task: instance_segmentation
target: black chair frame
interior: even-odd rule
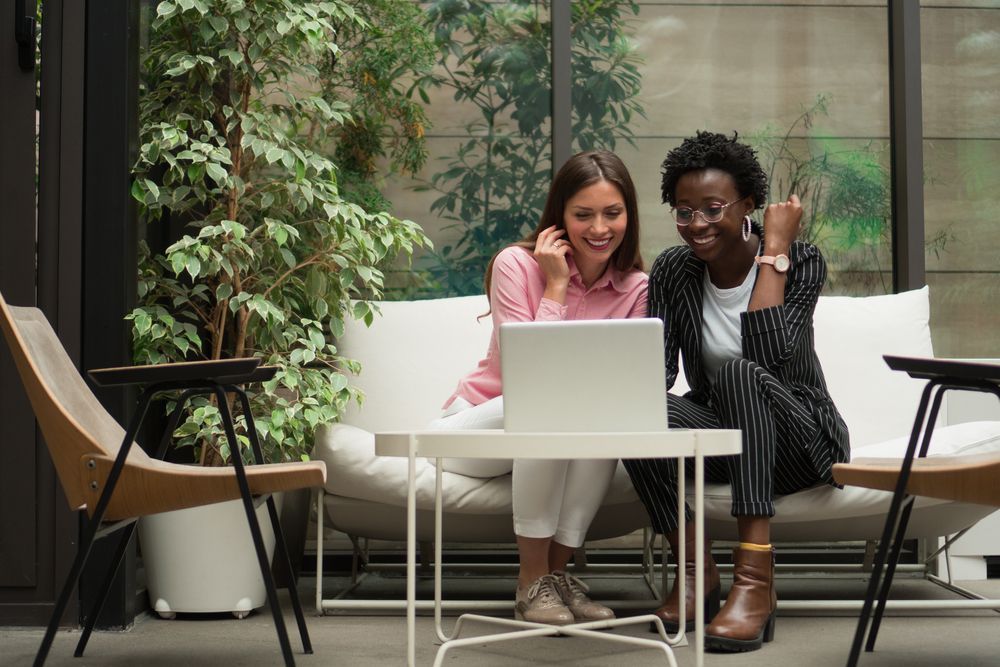
[[[875,646],[889,592],[895,572],[915,497],[905,493],[915,457],[923,458],[927,454],[944,395],[947,391],[956,390],[992,393],[1000,400],[1000,379],[985,379],[973,377],[976,364],[930,360],[918,360],[887,356],[884,358],[892,369],[908,372],[912,377],[928,380],[921,396],[906,452],[887,516],[847,663],[848,667],[857,667],[863,643],[865,652],[873,652]]]
[[[197,395],[214,395],[217,400],[242,500],[273,617],[285,666],[294,667],[294,659],[256,513],[257,504],[250,492],[227,394],[235,394],[239,399],[246,421],[247,431],[256,463],[263,464],[264,458],[247,396],[241,384],[269,379],[275,372],[274,368],[260,367],[241,376],[211,376],[187,379],[166,379],[148,384],[143,390],[102,493],[92,516],[84,519],[78,551],[54,609],[34,663],[38,667],[44,664],[63,614],[95,541],[119,530],[124,530],[112,557],[111,564],[92,607],[83,620],[83,630],[73,656],[82,656],[134,532],[137,517],[103,526],[103,518],[133,443],[152,400],[162,394],[181,391],[155,454],[155,458],[162,460],[187,402]],[[289,592],[305,655],[313,652],[297,590],[289,556],[273,497],[268,493],[266,500],[269,516],[275,535],[275,554],[287,574]],[[96,372],[91,374],[99,384],[146,384],[154,367],[121,369],[113,380],[101,383]],[[213,362],[198,364],[210,370]]]

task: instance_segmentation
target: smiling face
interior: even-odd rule
[[[573,258],[586,283],[595,280],[602,275],[613,254],[622,243],[628,224],[627,210],[622,194],[616,185],[606,180],[601,180],[584,187],[567,200],[564,212],[564,221],[566,236],[573,248]]]
[[[739,257],[746,244],[742,238],[742,218],[752,210],[754,206],[751,196],[739,201],[741,195],[731,174],[717,169],[704,169],[685,173],[677,182],[675,193],[675,208],[685,207],[696,210],[715,205],[720,206],[732,202],[737,202],[726,207],[722,219],[715,223],[706,223],[700,214],[696,214],[693,221],[685,226],[677,226],[678,233],[693,250],[696,256],[710,266],[728,258]]]

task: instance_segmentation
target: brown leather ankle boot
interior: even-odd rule
[[[705,649],[710,650],[728,652],[752,651],[761,648],[762,642],[773,641],[775,619],[776,597],[774,586],[774,549],[754,550],[738,548],[734,550],[734,580],[725,604],[719,613],[705,629]]]
[[[685,526],[685,543],[684,547],[685,563],[685,632],[693,631],[695,624],[695,549],[696,545],[694,523]],[[712,620],[719,610],[721,585],[719,572],[711,553],[711,543],[707,541],[704,548],[704,616],[706,624]],[[672,634],[678,632],[679,622],[679,593],[678,578],[675,577],[672,588],[662,606],[653,612],[662,620],[665,630]],[[679,552],[678,537],[676,532],[666,536],[672,552],[676,557]],[[657,632],[655,623],[650,623],[650,631]]]

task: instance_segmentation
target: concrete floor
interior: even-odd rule
[[[171,622],[143,614],[130,631],[94,633],[83,659],[71,657],[79,631],[59,631],[47,664],[51,666],[199,666],[244,665],[249,667],[282,664],[271,616],[265,608],[240,621],[228,615],[183,615]],[[951,611],[887,616],[874,654],[863,655],[862,666],[917,667],[945,664],[972,667],[1000,666],[1000,614],[990,611]],[[303,655],[284,591],[286,617],[297,665],[333,665],[382,667],[405,664],[405,619],[392,615],[316,615],[313,608],[314,580],[303,578],[299,584],[315,654]],[[484,666],[556,665],[641,667],[668,664],[662,655],[650,650],[579,638],[541,638],[453,649],[444,664]],[[775,641],[757,652],[733,655],[707,654],[705,665],[833,667],[843,665],[856,624],[853,615],[823,616],[791,616],[784,613],[778,617]],[[779,579],[779,596],[784,600],[814,596],[819,592],[832,599],[855,597],[864,587],[859,580]],[[0,665],[30,665],[43,633],[38,629],[1,628],[0,633]],[[432,665],[437,648],[431,616],[417,618],[417,665]],[[893,598],[939,597],[945,599],[955,597],[924,581],[902,580],[894,587]],[[967,587],[989,597],[1000,598],[1000,580],[966,582]],[[479,592],[482,581],[468,580],[448,583],[447,594],[462,595],[462,588]],[[621,579],[591,579],[595,592],[623,589]],[[389,578],[364,583],[367,595],[378,596],[380,586],[395,587],[399,582]],[[679,667],[694,666],[693,651],[688,647],[675,650]],[[616,631],[642,638],[651,638],[644,625]],[[463,636],[494,631],[486,626],[469,625]],[[625,598],[644,594],[641,583],[626,593]],[[342,582],[330,579],[325,590],[332,591]],[[493,584],[504,589],[510,582],[500,581]],[[449,630],[455,619],[447,618],[444,625]]]

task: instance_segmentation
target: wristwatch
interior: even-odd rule
[[[775,256],[756,256],[755,260],[757,264],[769,264],[779,273],[785,273],[791,268],[791,263],[789,257],[784,254],[779,254]]]

